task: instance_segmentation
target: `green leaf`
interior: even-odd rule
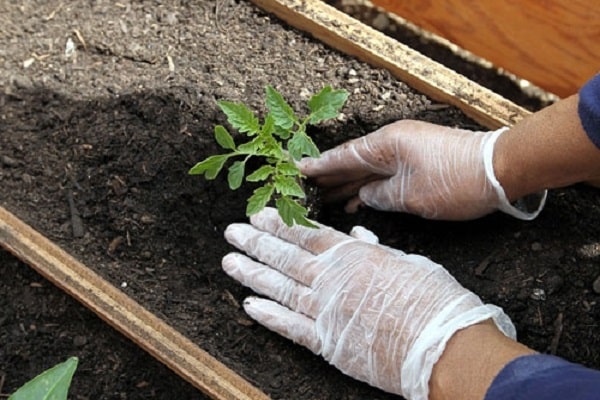
[[[226,129],[226,128],[221,125],[217,125],[214,130],[215,134],[215,138],[218,144],[222,147],[226,149],[235,150],[235,143],[232,137]]]
[[[257,155],[261,154],[260,150],[264,147],[264,139],[260,136],[258,136],[249,142],[239,145],[237,149],[239,153],[243,154],[252,155]]]
[[[282,162],[284,163],[279,164],[277,168],[278,172],[279,173],[283,175],[294,176],[301,176],[301,173],[299,169],[295,164],[286,162]]]
[[[252,182],[264,181],[265,180],[273,173],[275,169],[273,166],[269,165],[263,165],[255,171],[246,177],[247,181]]]
[[[231,125],[242,133],[247,132],[249,137],[258,133],[260,129],[260,124],[258,119],[248,107],[242,103],[235,103],[227,101],[219,101],[218,104],[222,111],[227,115],[228,121]]]
[[[276,128],[274,117],[269,113],[268,113],[266,117],[263,125],[261,129],[261,135],[272,136]]]
[[[279,126],[275,125],[274,129],[273,134],[277,136],[281,139],[285,140],[289,138],[292,134],[292,133],[291,129],[285,129]]]
[[[235,161],[230,167],[228,171],[228,183],[231,190],[237,190],[241,185],[244,177],[245,165],[245,161]]]
[[[76,369],[78,361],[77,357],[72,357],[67,360],[45,371],[25,384],[9,397],[9,400],[66,400],[73,375]]]
[[[263,209],[267,204],[271,198],[273,194],[274,190],[274,185],[268,184],[256,189],[253,194],[248,200],[246,211],[246,215],[250,216],[257,213]]]
[[[188,173],[191,175],[199,175],[204,174],[205,178],[211,180],[215,178],[219,173],[227,160],[233,153],[229,154],[221,155],[213,155],[198,163],[190,169]]]
[[[270,85],[266,87],[266,105],[273,117],[275,125],[287,130],[292,128],[297,119],[292,108],[285,100],[282,95]]]
[[[311,138],[305,133],[300,131],[295,133],[293,137],[287,142],[288,151],[294,160],[300,160],[304,154],[311,157],[319,157],[320,154],[318,149]]]
[[[291,226],[295,223],[301,225],[308,227],[315,228],[319,227],[306,218],[308,210],[297,202],[286,196],[282,196],[276,200],[276,207],[280,216],[286,225]]]
[[[298,198],[304,198],[305,196],[304,191],[295,178],[290,176],[283,176],[279,175],[274,178],[274,182],[275,188],[277,192],[284,196],[290,196]]]
[[[267,140],[264,146],[260,151],[260,154],[273,159],[273,161],[279,160],[286,158],[286,157],[280,143],[270,138],[272,140]]]
[[[314,124],[337,117],[341,108],[344,106],[349,94],[346,90],[334,90],[329,86],[327,86],[318,93],[311,97],[308,104],[311,113],[309,117],[309,123]]]

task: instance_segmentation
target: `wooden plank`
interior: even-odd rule
[[[383,7],[422,28],[438,35],[514,74],[530,81],[549,92],[565,97],[574,93],[599,70],[600,50],[600,3],[588,0],[533,0],[511,1],[485,0],[450,0],[442,1],[420,0],[372,0],[373,4]]]
[[[472,118],[488,128],[493,129],[503,126],[510,126],[530,113],[529,112],[488,89],[474,82],[403,44],[362,23],[319,0],[250,0],[267,12],[272,13],[292,26],[308,33],[332,47],[375,66],[387,69],[398,78],[417,90],[437,100],[456,106]]]
[[[47,279],[72,296],[138,345],[190,383],[212,398],[222,400],[259,400],[268,399],[268,396],[253,386],[125,294],[2,207],[0,207],[0,244],[24,262],[31,266]]]

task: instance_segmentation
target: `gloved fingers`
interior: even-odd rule
[[[255,297],[250,297],[244,300],[243,306],[248,315],[265,327],[307,348],[317,355],[321,353],[322,343],[317,334],[315,320],[300,313],[291,310],[275,302]]]
[[[344,182],[335,186],[330,185],[319,180],[315,181],[316,185],[322,188],[321,195],[323,202],[327,203],[331,203],[347,199],[358,194],[361,187],[370,182],[382,179],[381,175],[369,174],[362,177]]]
[[[361,226],[354,226],[350,232],[350,236],[370,244],[374,244],[387,249],[392,252],[399,255],[404,256],[407,254],[404,251],[390,247],[386,245],[379,244],[379,239],[377,235],[368,229]]]
[[[321,154],[320,158],[306,158],[301,160],[298,165],[302,173],[310,177],[317,177],[325,175],[333,176],[334,175],[351,175],[362,171],[386,175],[393,174],[395,169],[395,157],[389,143],[389,136],[384,135],[383,128],[366,136],[351,140]]]
[[[258,213],[251,216],[250,220],[253,225],[260,230],[267,232],[284,240],[297,245],[306,250],[316,255],[326,251],[334,246],[351,239],[348,235],[326,226],[319,224],[319,228],[317,229],[296,225],[289,227],[283,222],[274,208],[267,207]],[[282,251],[277,248],[277,252]]]
[[[352,228],[350,232],[350,236],[363,241],[367,243],[374,244],[379,244],[379,240],[378,236],[368,229],[362,226],[357,225]]]
[[[367,170],[361,170],[359,171],[349,171],[343,174],[330,174],[317,176],[311,178],[317,186],[334,190],[338,190],[346,186],[352,187],[353,186],[359,186],[367,182],[379,179],[381,179],[382,175],[373,173]]]
[[[279,272],[240,253],[228,253],[222,260],[222,268],[228,275],[235,279],[243,285],[250,288],[257,293],[268,297],[278,302],[295,311],[311,316],[315,316],[317,312],[316,304],[312,299],[312,290],[293,279]]]
[[[225,231],[225,237],[228,242],[257,260],[277,270],[283,274],[307,286],[311,285],[315,277],[319,272],[319,268],[312,262],[313,254],[294,244],[272,235],[271,233],[260,230],[249,224],[230,224]]]
[[[378,210],[389,211],[405,211],[402,206],[402,199],[398,193],[402,190],[401,188],[396,190],[391,190],[392,185],[389,181],[389,179],[382,180],[371,182],[361,187],[359,191],[359,197],[363,203]]]
[[[343,176],[358,171],[363,171],[365,166],[361,158],[358,158],[355,149],[355,145],[360,141],[365,140],[362,138],[357,138],[344,143],[334,148],[321,153],[318,158],[311,158],[309,157],[301,159],[297,165],[302,173],[310,177],[329,176],[339,175]]]

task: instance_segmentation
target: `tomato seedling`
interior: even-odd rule
[[[246,143],[236,144],[233,137],[223,125],[215,126],[214,133],[217,143],[229,153],[212,155],[198,163],[189,170],[189,174],[199,174],[210,180],[215,178],[230,159],[237,158],[228,168],[227,178],[230,189],[235,190],[241,186],[244,180],[251,182],[265,182],[262,186],[258,187],[248,199],[245,215],[249,216],[261,211],[272,199],[282,219],[288,226],[296,224],[312,227],[317,227],[307,219],[308,211],[302,202],[306,195],[300,180],[304,178],[295,162],[305,156],[317,157],[321,154],[314,142],[306,132],[306,127],[337,117],[348,97],[348,92],[344,90],[334,90],[329,85],[310,98],[307,104],[309,111],[308,115],[299,117],[281,94],[271,86],[267,86],[265,103],[268,110],[263,122],[244,104],[225,101],[218,101],[219,108],[226,114],[228,123],[249,139]],[[262,164],[246,176],[246,164],[253,157],[260,157]]]

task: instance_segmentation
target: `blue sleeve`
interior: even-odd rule
[[[519,357],[505,366],[494,380],[487,392],[485,400],[528,400],[532,399],[541,400],[596,400],[600,398],[600,371],[589,369],[577,364],[568,362],[560,358],[548,355],[537,354]]]
[[[589,137],[596,146],[600,149],[600,74],[598,74],[584,85],[579,92],[579,96],[578,113],[584,129]]]

